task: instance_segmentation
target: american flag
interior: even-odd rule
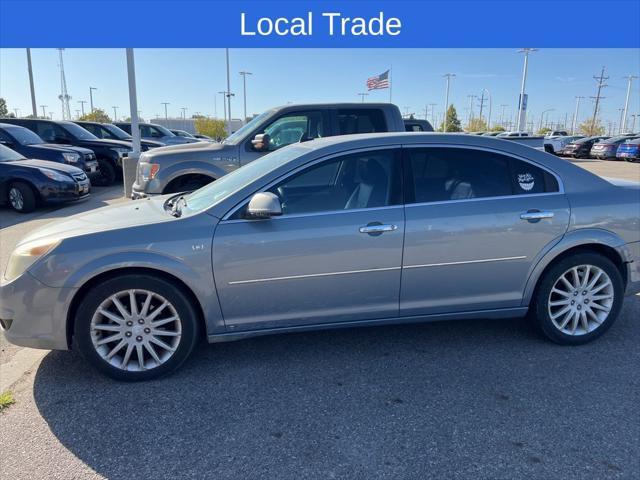
[[[385,89],[390,87],[389,74],[389,69],[383,73],[372,77],[367,79],[367,86],[368,90],[381,89]]]

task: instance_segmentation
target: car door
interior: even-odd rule
[[[276,118],[258,131],[250,134],[240,147],[239,153],[241,166],[266,154],[291,144],[315,139],[330,136],[328,115],[326,109],[289,111]],[[259,150],[254,147],[252,142],[257,134],[266,134],[270,137],[267,147]]]
[[[405,148],[406,227],[400,311],[402,315],[418,315],[513,307],[520,307],[528,275],[541,252],[558,242],[568,227],[570,209],[559,180],[554,174],[531,162],[492,151],[470,148],[435,147]]]
[[[397,316],[398,312],[404,220],[401,192],[401,162],[399,149],[388,148],[366,151],[324,159],[288,176],[267,189],[279,196],[284,215],[264,220],[244,219],[242,214],[247,204],[217,226],[214,238],[213,261],[216,286],[225,322],[229,329],[244,330],[376,319]]]

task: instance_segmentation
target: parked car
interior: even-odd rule
[[[142,154],[138,166],[137,177],[133,187],[133,198],[140,198],[144,196],[194,190],[245,164],[290,144],[328,136],[380,132],[405,132],[405,123],[397,106],[385,103],[340,103],[336,104],[312,104],[288,105],[271,109],[255,117],[221,143],[199,142],[187,145],[159,148]]]
[[[619,145],[616,154],[616,158],[623,159],[630,162],[636,162],[640,161],[640,138],[636,138],[634,139],[625,141]]]
[[[108,123],[104,123],[83,121],[75,121],[75,123],[90,132],[98,138],[106,139],[119,140],[130,142],[132,142],[132,136],[123,130],[112,124]],[[150,149],[164,146],[166,144],[156,141],[141,139],[141,151],[146,151]]]
[[[196,136],[184,130],[174,129],[169,130],[175,135],[179,137],[182,137],[192,139],[198,139]]]
[[[544,334],[555,343],[574,346],[594,340],[611,327],[620,313],[624,294],[640,291],[640,232],[637,227],[639,184],[617,186],[571,163],[520,144],[478,136],[392,133],[345,137],[333,136],[278,150],[197,191],[107,207],[48,224],[21,241],[11,255],[0,290],[0,323],[9,342],[33,348],[60,349],[77,348],[90,363],[107,375],[120,380],[145,380],[169,373],[183,364],[200,339],[219,342],[277,333],[434,320],[520,317],[529,314]]]
[[[629,135],[618,136],[595,142],[590,151],[590,155],[592,158],[609,160],[615,160],[618,147],[627,140],[635,138]]]
[[[561,154],[565,156],[576,158],[588,158],[592,147],[595,143],[610,138],[607,136],[590,136],[575,140],[569,143],[562,149]]]
[[[416,132],[433,132],[434,128],[428,120],[418,119],[410,118],[412,119],[404,119],[405,129],[409,132],[413,131]]]
[[[140,123],[139,126],[141,137],[146,140],[158,141],[166,145],[173,145],[198,142],[198,140],[193,138],[192,139],[177,136],[164,126],[156,124],[146,123]],[[125,122],[114,122],[115,125],[129,134],[132,134],[131,123]]]
[[[70,121],[55,121],[43,119],[7,118],[1,122],[23,126],[34,132],[46,142],[65,145],[70,145],[87,148],[93,151],[97,158],[100,174],[94,183],[100,185],[109,185],[122,175],[122,158],[126,157],[132,150],[130,141],[100,139],[83,128]]]
[[[498,135],[503,132],[497,131],[494,131],[490,132],[486,132],[482,135],[485,136],[489,136],[493,137],[498,136]]]
[[[49,144],[44,142],[37,134],[26,128],[16,125],[0,123],[0,143],[28,158],[53,161],[74,166],[82,170],[91,179],[95,179],[99,177],[100,173],[95,155],[93,151],[85,148],[66,145]]]
[[[544,146],[546,152],[554,154],[560,155],[563,149],[571,142],[586,137],[583,135],[574,135],[570,136],[561,136],[545,137],[544,142]]]
[[[507,138],[528,137],[533,136],[528,133],[529,132],[523,132],[512,131],[508,132],[502,132],[497,135],[497,137],[502,138]]]
[[[40,204],[53,204],[74,201],[86,198],[90,193],[90,181],[84,172],[79,168],[57,162],[42,160],[28,159],[22,155],[3,145],[0,145],[0,204],[7,204],[18,213],[28,213],[32,211]]]
[[[206,141],[213,142],[216,141],[212,138],[206,135],[200,134],[194,134],[193,136],[198,139],[201,140]]]
[[[551,130],[547,135],[548,138],[551,138],[561,136],[568,136],[568,132],[565,130]]]

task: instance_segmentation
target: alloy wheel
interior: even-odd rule
[[[602,325],[608,318],[614,303],[614,287],[611,279],[603,269],[593,265],[578,265],[567,270],[557,279],[551,290],[547,303],[548,314],[554,326],[564,334],[574,336],[585,335],[592,332]]]
[[[24,206],[24,199],[21,191],[17,187],[12,187],[9,191],[9,200],[12,207],[16,210],[22,210]]]
[[[91,320],[90,331],[94,349],[103,360],[120,370],[131,371],[143,371],[153,369],[167,362],[177,350],[182,335],[182,325],[181,320],[174,306],[166,299],[157,293],[141,289],[129,289],[111,295],[98,306]]]

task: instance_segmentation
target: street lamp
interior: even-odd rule
[[[94,110],[93,99],[92,92],[98,88],[94,87],[91,87],[90,85],[89,89],[90,93],[90,111],[93,112]]]
[[[540,120],[539,129],[538,131],[542,130],[543,121],[544,117],[547,112],[550,112],[556,110],[553,108],[545,110],[541,113]]]
[[[243,76],[243,98],[244,118],[244,122],[248,121],[247,120],[246,96],[246,76],[248,75],[252,75],[252,73],[247,71],[242,71],[238,73]]]
[[[45,108],[48,106],[46,105],[40,105],[40,106],[42,109],[43,118],[46,118],[46,113]]]
[[[85,115],[84,104],[87,103],[87,102],[83,100],[80,100],[77,102],[81,104],[81,108],[82,116],[84,116]]]
[[[167,106],[171,103],[167,102],[161,102],[162,105],[164,105],[165,116],[165,120],[168,120],[168,115]]]
[[[623,117],[621,123],[620,132],[622,135],[626,129],[627,118],[629,98],[630,97],[631,85],[633,80],[638,78],[638,76],[630,75],[626,77],[628,81],[628,85],[626,95]]]
[[[369,93],[358,93],[357,95],[361,97],[361,103],[364,103],[365,99],[365,97],[369,95]]]
[[[447,113],[449,106],[449,100],[450,82],[451,78],[455,78],[456,74],[448,73],[443,75],[446,80],[446,93],[444,110],[443,129],[444,132],[447,132],[447,126],[448,128],[447,122],[448,118],[447,117]]]
[[[112,106],[114,113],[114,122],[117,121],[117,112],[118,106]]]
[[[527,76],[528,64],[528,57],[530,53],[539,50],[534,48],[524,48],[517,51],[524,54],[524,64],[522,81],[521,88],[518,111],[517,126],[517,130],[518,132],[522,131],[523,116],[525,109],[525,89]]]

